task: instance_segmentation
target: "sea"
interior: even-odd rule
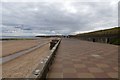
[[[16,38],[19,39],[24,38],[33,39],[37,37],[34,36],[0,36],[0,39],[12,39]]]

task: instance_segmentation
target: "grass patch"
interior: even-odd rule
[[[119,35],[120,27],[117,27],[109,29],[94,31],[94,32],[85,33],[81,34],[77,34],[76,36],[93,36],[91,37],[96,36],[110,36]]]
[[[110,44],[120,45],[120,38],[114,38],[116,39],[112,39],[110,42]]]

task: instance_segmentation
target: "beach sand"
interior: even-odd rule
[[[2,47],[0,45],[0,49],[1,47],[2,49],[2,54],[0,54],[0,57],[4,57],[15,53],[21,51],[32,47],[37,45],[46,41],[48,41],[48,39],[40,39],[36,40],[12,40],[0,42],[1,45],[2,43]]]
[[[38,49],[27,54],[21,56],[17,58],[6,63],[2,64],[2,77],[5,78],[24,78],[30,75],[33,71],[38,65],[42,59],[46,57],[48,54],[49,56],[50,51],[49,48],[49,44],[47,44],[45,45],[40,48],[38,48]],[[36,43],[35,41],[34,45]]]

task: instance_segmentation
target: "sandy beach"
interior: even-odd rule
[[[25,77],[30,75],[32,72],[38,65],[42,59],[48,55],[50,50],[49,49],[49,44],[47,44],[45,45],[40,48],[39,48],[36,50],[24,55],[17,58],[6,63],[2,64],[2,74],[3,78],[25,78]],[[31,44],[25,43],[27,44],[27,46],[23,48],[27,48],[29,47],[28,45],[32,46],[30,45],[35,45],[40,41],[29,41],[29,42]],[[18,48],[16,51],[20,49],[22,48]],[[26,43],[25,42],[28,42],[28,41],[23,42],[25,41],[22,42]],[[11,48],[12,47],[8,48],[11,49]],[[20,45],[20,42],[19,43]],[[34,43],[31,43],[32,42]]]
[[[0,54],[0,57],[4,57],[15,53],[21,51],[32,47],[42,43],[46,41],[48,41],[48,39],[40,39],[36,40],[12,40],[0,42],[1,45],[2,43],[2,54]]]

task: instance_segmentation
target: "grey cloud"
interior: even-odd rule
[[[82,31],[93,30],[102,27],[112,27],[117,26],[117,22],[114,21],[117,21],[117,7],[113,7],[116,5],[110,5],[110,3],[96,3],[92,2],[88,3],[74,2],[70,4],[60,3],[49,3],[45,2],[35,3],[20,3],[18,2],[14,3],[10,2],[8,3],[3,3],[2,6],[2,13],[3,11],[2,17],[3,17],[2,21],[3,25],[6,25],[11,28],[5,28],[3,34],[6,30],[11,29],[9,30],[15,29],[16,30],[20,29],[21,33],[28,33],[26,32],[33,34],[31,33],[44,34],[70,34],[78,31]],[[19,26],[19,25],[23,25],[24,26]]]

